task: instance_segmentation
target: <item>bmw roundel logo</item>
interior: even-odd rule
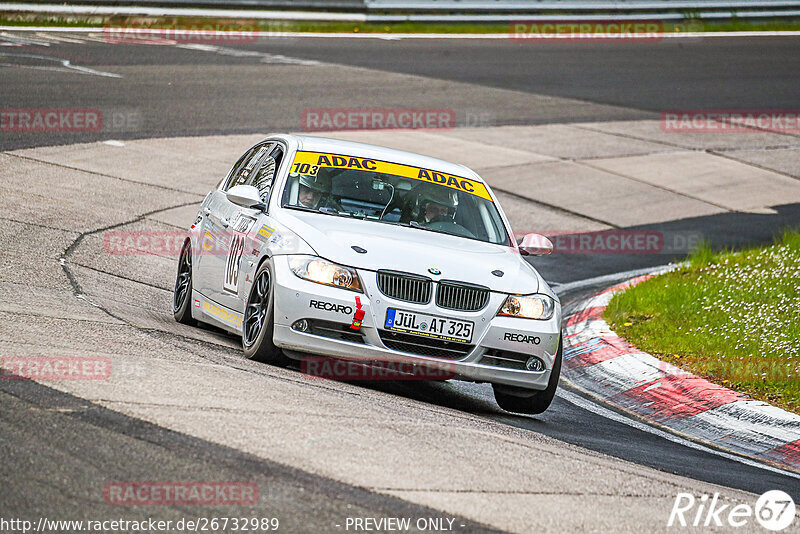
[[[438,269],[434,267],[432,267],[428,269],[428,272],[434,275],[440,275],[441,273],[442,272]]]

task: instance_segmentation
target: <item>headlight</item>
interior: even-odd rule
[[[546,295],[540,295],[521,296],[509,295],[498,314],[499,315],[518,317],[541,320],[549,320],[553,315],[555,308],[555,303],[553,299]]]
[[[363,292],[358,275],[355,270],[350,268],[329,262],[320,258],[307,256],[296,256],[289,259],[289,265],[293,273],[300,278],[317,283],[341,288],[359,292]]]

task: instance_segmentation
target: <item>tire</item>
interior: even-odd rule
[[[290,361],[273,342],[274,322],[274,277],[270,261],[266,259],[259,267],[255,274],[252,286],[245,305],[245,311],[242,326],[242,345],[245,356],[249,359],[264,363],[281,366],[286,366]]]
[[[546,390],[534,391],[515,387],[493,384],[495,400],[502,409],[511,412],[529,414],[540,414],[546,411],[550,405],[555,395],[559,380],[562,361],[562,345],[560,341]]]
[[[191,311],[192,289],[192,258],[191,241],[187,240],[183,246],[179,257],[178,270],[173,296],[173,314],[176,321],[182,324],[189,325],[195,325],[196,321],[193,319]]]

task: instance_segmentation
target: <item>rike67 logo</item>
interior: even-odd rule
[[[752,525],[752,518],[762,527],[770,531],[781,531],[792,525],[795,519],[796,509],[793,499],[786,493],[780,490],[770,490],[761,495],[756,502],[754,507],[746,503],[734,504],[721,504],[718,492],[712,496],[704,495],[698,498],[688,493],[678,493],[667,523],[668,527],[721,527],[725,526],[735,528]]]

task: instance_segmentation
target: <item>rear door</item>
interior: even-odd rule
[[[225,253],[228,244],[216,239],[222,239],[225,228],[223,223],[225,206],[222,201],[226,199],[224,193],[228,186],[239,174],[254,152],[255,147],[245,152],[238,160],[218,187],[211,192],[204,201],[201,210],[201,220],[196,248],[196,256],[194,260],[194,271],[193,288],[209,298],[213,298],[216,291],[216,278],[214,274],[216,267],[215,256]]]
[[[229,201],[223,192],[237,185],[251,185],[258,188],[265,203],[268,201],[275,174],[283,150],[275,141],[254,146],[246,162],[237,173],[233,175],[220,193],[220,197],[213,220],[215,225],[215,242],[224,244],[223,253],[213,255],[213,266],[209,271],[213,281],[213,299],[220,304],[239,313],[243,312],[243,303],[246,297],[239,292],[243,282],[239,275],[243,261],[255,261],[254,257],[258,254],[255,241],[251,234],[257,229],[257,220],[263,215],[261,210],[241,207]]]

